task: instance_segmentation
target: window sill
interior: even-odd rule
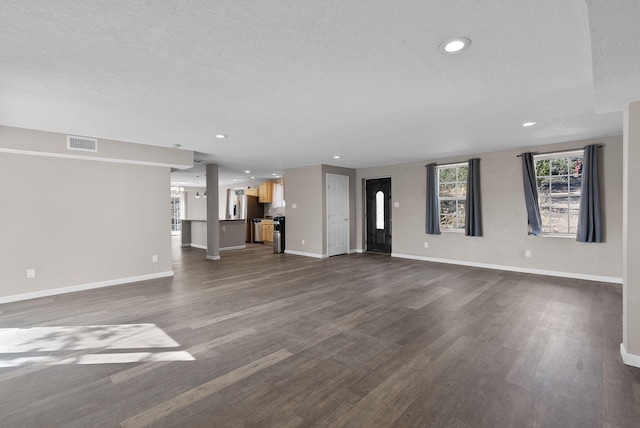
[[[445,233],[460,234],[464,234],[466,230],[462,229],[441,229],[441,233]]]
[[[556,238],[567,239],[571,239],[575,240],[577,237],[576,235],[562,234],[541,234],[543,235],[538,235],[544,238]]]

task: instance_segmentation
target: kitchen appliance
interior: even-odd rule
[[[273,240],[274,248],[274,253],[283,253],[285,250],[285,216],[276,216],[273,218],[274,232]]]
[[[253,229],[254,224],[251,219],[262,218],[264,214],[264,206],[258,202],[258,197],[254,196],[248,196],[244,194],[244,189],[227,189],[227,202],[225,219],[230,220],[245,220],[247,224],[246,227],[246,235],[245,242],[249,243],[252,242]]]

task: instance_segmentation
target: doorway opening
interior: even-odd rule
[[[365,216],[367,236],[367,251],[377,252],[391,254],[391,214],[390,210],[391,198],[391,178],[380,178],[378,179],[369,179],[365,181],[366,205],[366,211]]]

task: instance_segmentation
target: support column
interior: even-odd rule
[[[640,265],[638,261],[640,257],[640,101],[629,103],[624,112],[623,139],[623,282],[623,342],[621,346],[621,352],[624,363],[631,366],[640,367]]]
[[[206,167],[206,180],[207,202],[207,254],[206,258],[212,260],[220,260],[219,249],[219,241],[220,237],[219,226],[219,203],[218,194],[219,190],[218,181],[218,164],[208,164]]]

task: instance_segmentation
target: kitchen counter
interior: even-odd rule
[[[247,224],[246,220],[219,220],[220,236],[220,251],[239,249],[246,248],[245,241],[247,230]]]
[[[246,232],[246,220],[219,220],[219,229],[220,233],[219,244],[220,246],[219,251],[221,251],[246,248],[245,242]],[[207,249],[207,219],[182,219],[181,243],[182,247],[191,247]]]
[[[207,219],[181,219],[182,226],[181,229],[181,247],[192,247],[206,249],[207,247]]]

